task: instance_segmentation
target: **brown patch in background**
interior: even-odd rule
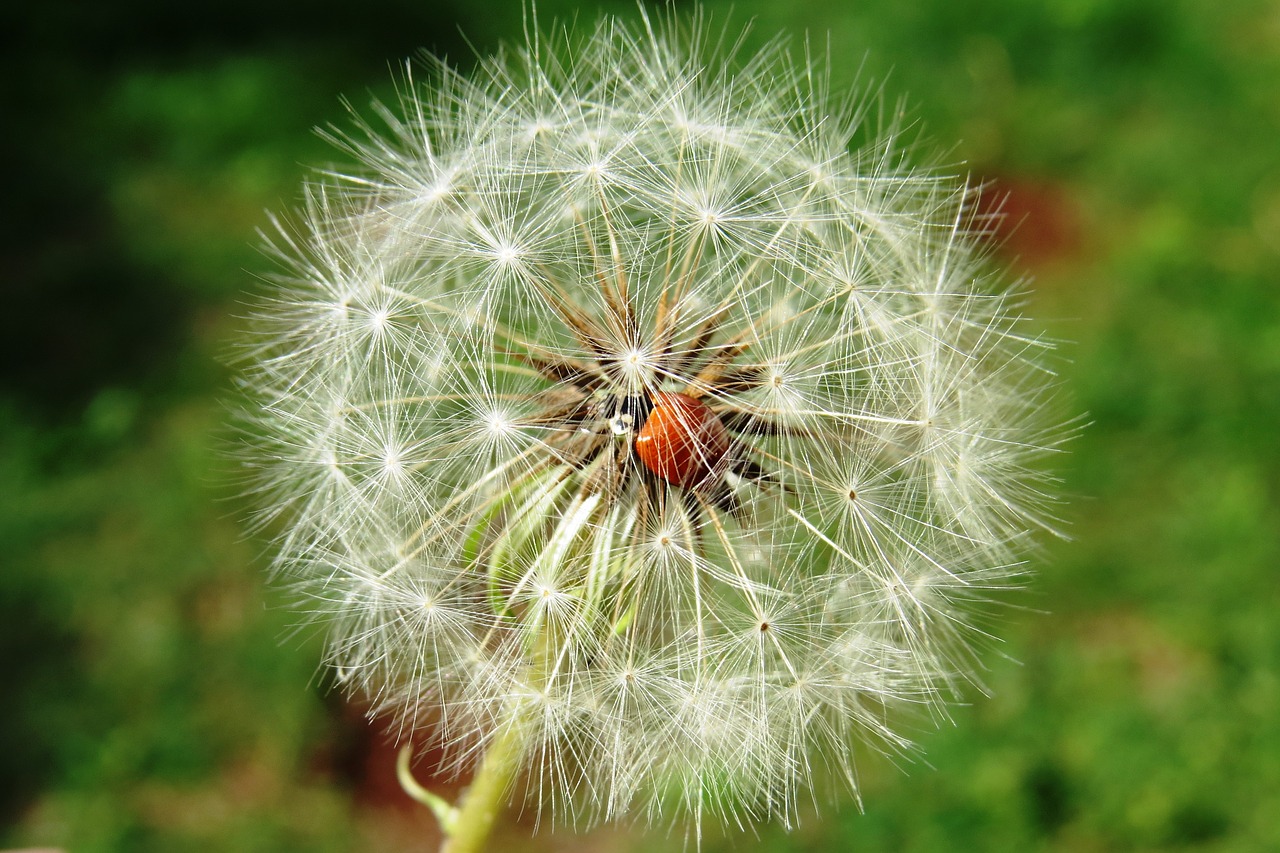
[[[1078,255],[1083,246],[1083,230],[1078,208],[1064,187],[1047,181],[1027,178],[996,177],[986,181],[979,191],[975,206],[975,213],[981,226],[985,229],[987,239],[1000,254],[1028,268],[1037,268]]]

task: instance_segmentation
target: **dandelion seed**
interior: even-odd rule
[[[854,746],[907,747],[890,725],[902,709],[943,705],[959,682],[972,678],[990,594],[1017,581],[1034,531],[1053,529],[1044,459],[1062,435],[1043,419],[1052,382],[1043,364],[1047,346],[1026,329],[970,230],[972,191],[898,157],[895,127],[869,127],[868,101],[832,102],[820,73],[775,47],[746,60],[723,51],[715,34],[644,22],[636,28],[609,21],[560,52],[538,37],[466,79],[441,66],[429,87],[407,81],[399,109],[378,108],[389,126],[338,140],[362,166],[314,185],[297,234],[281,226],[275,252],[287,269],[257,315],[244,366],[262,519],[282,525],[275,567],[329,632],[329,660],[346,686],[370,695],[418,744],[442,747],[448,768],[481,767],[468,799],[523,796],[554,819],[583,823],[641,815],[794,820],[802,795],[831,775],[855,787]]]

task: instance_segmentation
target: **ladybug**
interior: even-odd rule
[[[730,447],[729,433],[720,418],[705,403],[685,393],[671,392],[654,392],[651,398],[651,408],[635,438],[634,449],[641,462],[650,472],[669,483],[684,488],[705,489],[716,486],[727,465],[725,459]]]

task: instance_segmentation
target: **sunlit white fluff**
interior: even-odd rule
[[[375,110],[385,126],[338,137],[358,166],[314,185],[299,225],[281,227],[273,247],[287,271],[257,313],[242,375],[251,400],[252,463],[264,521],[279,533],[276,569],[330,634],[330,661],[342,678],[462,767],[503,727],[520,727],[526,740],[523,791],[558,816],[583,821],[676,813],[793,817],[801,794],[833,774],[855,788],[854,745],[904,748],[892,724],[903,706],[939,706],[958,679],[970,678],[984,600],[1019,574],[1031,531],[1049,527],[1043,458],[1060,436],[1041,419],[1050,384],[1041,341],[1025,330],[975,244],[967,187],[903,164],[890,124],[870,126],[869,100],[833,101],[816,69],[775,48],[744,59],[702,31],[604,22],[590,37],[540,41],[485,63],[472,79],[439,65],[427,86],[406,79],[398,105]],[[683,489],[652,476],[631,452],[621,399],[650,399],[655,391],[683,391],[707,403],[735,438],[714,486]]]

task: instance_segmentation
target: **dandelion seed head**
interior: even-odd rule
[[[448,770],[468,767],[503,726],[525,726],[521,795],[553,816],[583,823],[631,816],[793,820],[806,792],[833,777],[856,789],[853,755],[863,743],[893,754],[909,747],[894,722],[922,706],[938,711],[975,673],[1001,591],[1019,583],[1037,533],[1055,530],[1046,458],[1059,448],[1046,343],[1019,318],[1015,299],[977,241],[973,193],[964,183],[907,162],[895,123],[876,124],[875,98],[833,99],[822,71],[775,44],[756,56],[736,56],[720,34],[673,22],[603,23],[589,35],[536,36],[465,77],[440,64],[427,84],[407,77],[398,104],[339,140],[359,168],[312,184],[296,226],[281,225],[271,248],[284,270],[254,318],[240,377],[250,400],[248,461],[264,524],[279,531],[274,569],[329,635],[328,659],[344,686],[367,695],[419,744],[440,746]]]

